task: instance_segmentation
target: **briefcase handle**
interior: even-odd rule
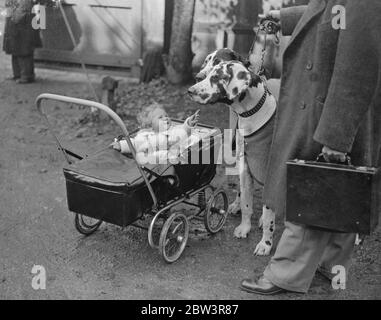
[[[347,154],[346,153],[346,158],[345,162],[337,163],[340,164],[349,166],[353,166],[351,159],[351,157]],[[327,163],[327,162],[324,157],[324,154],[322,153],[317,157],[316,162],[322,162]]]

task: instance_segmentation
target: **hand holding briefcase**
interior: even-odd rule
[[[377,226],[381,209],[381,171],[375,168],[363,167],[357,167],[350,165],[336,164],[313,161],[294,160],[287,162],[287,189],[286,220],[290,222],[323,229],[332,232],[355,233],[369,235]]]

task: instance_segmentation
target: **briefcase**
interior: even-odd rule
[[[373,168],[308,161],[295,160],[287,162],[287,187],[286,220],[293,223],[305,225],[333,232],[354,233],[369,235],[377,226],[381,209],[381,175],[380,170]]]

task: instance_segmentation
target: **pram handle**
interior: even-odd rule
[[[131,151],[131,153],[140,173],[142,176],[148,188],[154,203],[154,209],[158,205],[156,196],[144,170],[138,162],[136,158],[136,152],[134,147],[131,141],[129,133],[124,123],[120,117],[111,109],[107,106],[97,102],[93,101],[76,98],[53,94],[42,94],[37,97],[36,102],[35,102],[38,110],[45,120],[47,124],[49,129],[54,137],[59,148],[63,153],[67,162],[70,164],[70,162],[58,138],[53,131],[51,126],[46,115],[42,109],[42,100],[49,100],[85,106],[98,109],[104,112],[114,120],[118,125],[121,129],[123,134],[125,137]]]

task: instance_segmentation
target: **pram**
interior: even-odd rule
[[[148,230],[148,242],[152,248],[157,248],[166,262],[172,263],[179,259],[187,244],[190,229],[189,222],[194,219],[203,221],[207,231],[212,234],[219,232],[223,227],[227,217],[228,199],[224,189],[217,190],[210,184],[216,173],[216,157],[221,149],[222,135],[218,129],[204,125],[198,125],[195,129],[193,142],[182,153],[178,164],[141,165],[138,161],[130,138],[137,132],[130,134],[121,118],[107,106],[91,101],[50,94],[41,94],[36,101],[37,107],[44,119],[67,163],[63,170],[66,182],[67,200],[69,210],[75,214],[75,228],[82,234],[87,236],[93,234],[105,222],[122,227],[133,226]],[[88,156],[81,156],[63,147],[60,141],[54,132],[42,107],[42,100],[48,100],[95,108],[105,112],[117,123],[132,152],[130,156],[124,155],[110,147]],[[185,214],[181,211],[175,212],[175,206],[182,204],[196,208],[196,213]],[[148,226],[143,225],[149,216],[150,222]],[[173,120],[174,125],[181,121]],[[208,161],[202,161],[206,156]]]

